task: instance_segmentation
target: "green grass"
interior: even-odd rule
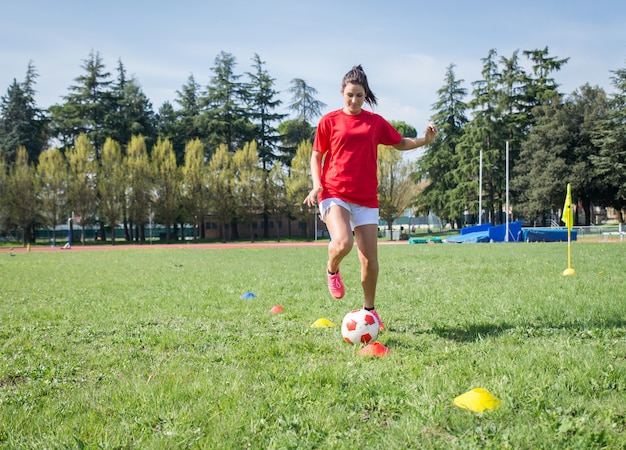
[[[381,359],[364,358],[341,340],[339,326],[344,313],[361,305],[358,260],[354,251],[341,267],[348,293],[340,302],[327,293],[323,271],[326,247],[206,249],[187,248],[35,252],[0,253],[0,448],[249,448],[253,449],[456,448],[626,448],[626,246],[621,243],[572,243],[574,277],[562,277],[567,260],[566,244],[380,245],[381,264],[377,308],[388,329],[378,339],[392,351]],[[477,414],[453,406],[454,397],[476,386],[487,389],[503,401],[501,408]],[[336,323],[334,328],[314,329],[309,325],[322,316]],[[273,316],[268,310],[275,304],[284,305],[285,313]],[[241,295],[250,290],[257,298],[242,301]]]

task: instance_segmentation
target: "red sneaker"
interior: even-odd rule
[[[335,299],[340,299],[344,296],[345,292],[345,288],[340,275],[339,270],[333,274],[332,274],[327,271],[328,283],[328,287],[331,294]]]
[[[379,324],[379,331],[383,331],[385,327],[376,310],[374,309],[369,311],[370,312],[371,312],[377,320]]]

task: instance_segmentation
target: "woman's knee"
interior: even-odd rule
[[[379,267],[378,259],[375,257],[368,257],[362,254],[361,254],[359,259],[360,259],[361,266],[368,272],[373,272],[378,273]]]
[[[354,244],[353,236],[337,236],[332,238],[330,245],[334,248],[336,252],[342,254],[346,254],[351,251]]]

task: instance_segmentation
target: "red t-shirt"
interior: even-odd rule
[[[320,120],[312,150],[325,154],[322,165],[321,177],[322,191],[319,196],[319,201],[329,198],[338,198],[347,202],[378,209],[377,150],[379,144],[392,146],[398,144],[402,138],[398,131],[381,116],[366,110],[354,115],[347,114],[341,109],[326,114]]]

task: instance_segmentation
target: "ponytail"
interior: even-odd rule
[[[342,83],[342,92],[347,84],[355,84],[360,85],[364,88],[365,92],[365,101],[371,106],[377,105],[377,99],[374,93],[370,89],[368,84],[367,77],[361,65],[353,66],[351,70],[344,75]]]

